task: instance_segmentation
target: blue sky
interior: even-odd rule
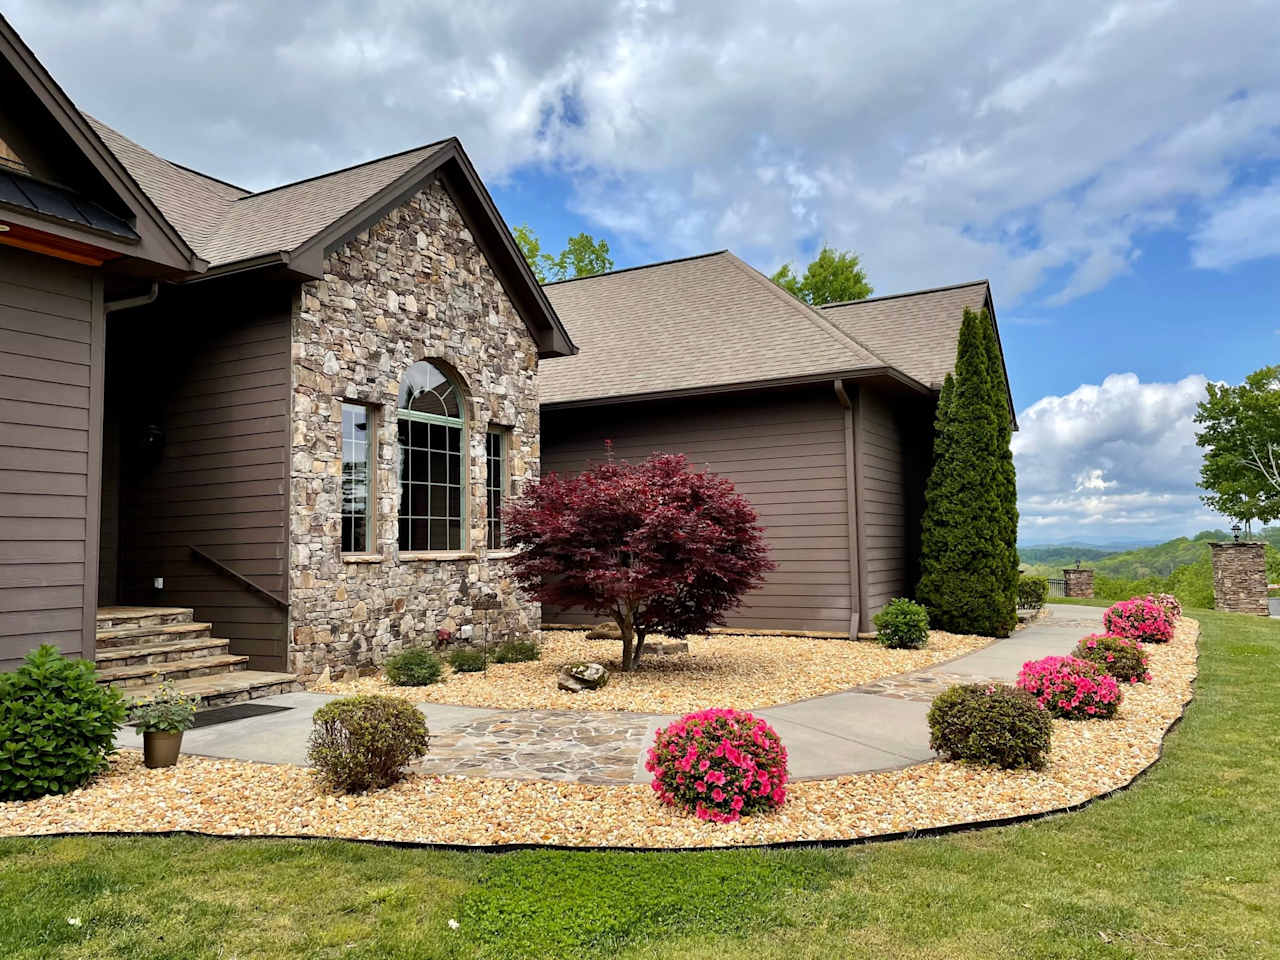
[[[190,5],[171,0],[10,0],[5,14],[81,107],[168,158],[252,188],[272,186],[451,135],[459,135],[511,225],[529,222],[552,250],[579,230],[607,238],[620,267],[728,247],[767,273],[786,260],[802,263],[823,242],[858,252],[878,294],[990,278],[1022,428],[1015,440],[1024,542],[1170,536],[1220,524],[1199,507],[1192,416],[1207,379],[1233,381],[1280,356],[1280,21],[1273,0],[1101,2],[1031,6],[1020,2],[744,2],[710,5],[651,0],[539,3],[288,0]]]

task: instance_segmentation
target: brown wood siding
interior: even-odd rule
[[[194,607],[196,619],[213,622],[215,636],[231,639],[231,652],[249,656],[251,669],[283,669],[286,657],[286,610],[191,553],[193,545],[276,596],[287,598],[287,528],[290,334],[289,313],[292,288],[286,283],[224,281],[201,284],[189,291],[164,291],[155,305],[127,318],[112,335],[110,362],[109,405],[119,412],[121,444],[120,600]],[[162,427],[163,442],[159,452],[140,448],[137,440],[150,422]],[[155,577],[164,577],[164,590],[153,589]]]
[[[855,430],[856,454],[859,486],[860,542],[863,561],[863,626],[868,626],[872,617],[892,598],[910,594],[907,524],[906,462],[900,416],[895,400],[871,388],[859,391]]]
[[[616,456],[636,460],[655,452],[683,453],[696,465],[726,475],[757,509],[778,568],[726,620],[733,627],[848,632],[851,617],[849,530],[844,416],[831,386],[814,389],[589,409],[542,412],[542,472],[573,473],[604,457],[604,441],[612,439]],[[543,610],[546,622],[590,622],[595,619],[577,612]]]
[[[0,246],[0,670],[14,668],[25,653],[46,642],[71,655],[92,655],[97,576],[98,453],[101,439],[103,323],[101,281],[90,269]]]

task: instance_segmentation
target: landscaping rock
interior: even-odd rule
[[[621,640],[621,633],[616,623],[609,621],[604,621],[599,624],[586,633],[586,639],[591,640]]]
[[[685,654],[689,652],[689,644],[685,641],[676,641],[660,642],[646,641],[643,654],[670,655]]]
[[[557,680],[557,685],[559,689],[575,693],[585,690],[595,690],[605,686],[608,682],[609,674],[605,667],[597,663],[584,662],[567,665],[561,668]]]

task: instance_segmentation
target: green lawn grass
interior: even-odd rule
[[[1167,743],[1165,759],[1134,788],[1075,814],[1010,828],[845,849],[664,854],[525,853],[485,855],[395,849],[331,841],[226,841],[188,838],[0,840],[0,958],[33,958],[558,957],[875,957],[984,958],[1280,957],[1280,803],[1280,622],[1193,610],[1203,625],[1197,698]]]

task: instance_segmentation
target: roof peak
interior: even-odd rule
[[[410,154],[438,147],[457,138],[448,137],[442,139],[332,170],[301,179],[280,184],[260,191],[248,193],[239,199],[251,199],[285,189],[316,181],[378,163],[406,156]]]
[[[989,279],[984,278],[977,280],[897,293],[859,299],[822,304],[819,309],[827,309],[854,305],[941,292],[982,285],[989,285]]]
[[[728,248],[708,252],[622,268],[584,276],[568,278],[543,283],[542,287],[547,287],[600,278],[696,260],[727,254],[734,256]]]

